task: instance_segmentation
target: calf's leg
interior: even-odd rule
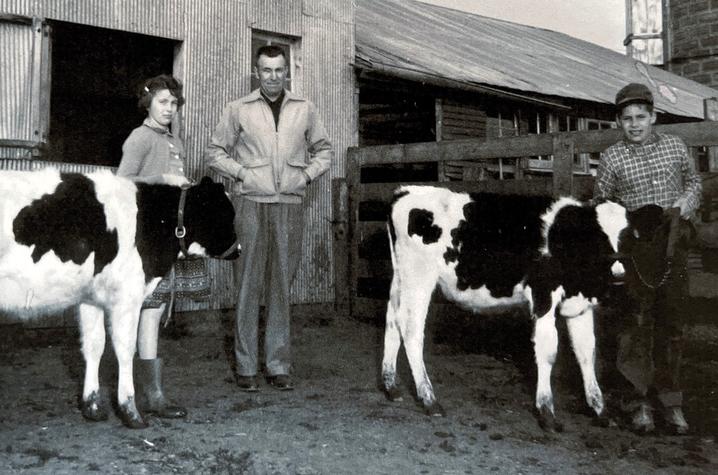
[[[133,379],[133,359],[136,349],[138,323],[141,304],[117,306],[111,310],[112,340],[118,363],[118,407],[123,424],[130,428],[146,428],[148,425],[137,409],[135,402],[135,395]]]
[[[568,317],[566,321],[575,356],[576,356],[582,375],[586,400],[588,404],[599,417],[603,415],[604,407],[604,402],[602,392],[597,381],[595,370],[595,336],[594,331],[593,308],[589,305],[578,315],[574,317]]]
[[[408,360],[412,373],[418,396],[427,415],[442,416],[446,413],[437,401],[425,367],[423,355],[425,319],[432,294],[437,282],[437,275],[417,262],[411,267],[412,271],[401,275],[401,297],[402,301],[396,316],[399,330],[403,339]]]
[[[86,366],[84,379],[82,399],[80,407],[83,417],[91,421],[99,421],[108,419],[108,412],[101,402],[99,390],[99,365],[104,350],[105,340],[104,314],[103,310],[95,306],[87,304],[80,304],[78,310],[82,344],[82,351]]]
[[[390,297],[387,307],[384,341],[384,352],[382,366],[382,380],[385,392],[388,398],[393,401],[401,401],[402,399],[397,383],[396,370],[396,364],[398,352],[401,344],[401,336],[399,330],[397,318],[397,313],[400,306],[401,298],[399,291],[399,278],[396,272],[391,282]]]
[[[536,406],[538,412],[540,427],[550,431],[561,431],[563,426],[555,420],[554,405],[551,384],[551,372],[556,359],[558,344],[558,336],[555,321],[555,311],[564,294],[563,288],[559,287],[551,293],[551,307],[547,313],[540,317],[536,318],[533,340],[537,369]]]

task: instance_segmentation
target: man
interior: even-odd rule
[[[237,384],[241,390],[251,392],[258,391],[258,321],[260,301],[263,294],[267,309],[266,328],[264,341],[265,373],[268,383],[280,390],[293,390],[291,377],[290,324],[290,287],[299,263],[304,222],[302,202],[307,186],[329,168],[333,155],[332,147],[315,107],[311,102],[285,89],[288,70],[286,55],[280,47],[271,45],[259,48],[256,56],[255,71],[261,86],[246,96],[227,104],[211,139],[207,156],[209,166],[222,175],[235,180],[233,188],[237,233],[242,246],[242,255],[235,263],[235,275],[238,288],[234,348],[237,366]]]
[[[631,83],[620,90],[616,96],[617,125],[623,130],[623,139],[603,152],[598,168],[594,194],[595,199],[611,199],[620,202],[630,211],[652,203],[664,209],[680,208],[681,232],[685,234],[689,228],[688,221],[695,213],[700,204],[701,182],[686,146],[679,137],[653,132],[656,119],[651,91],[643,84]],[[679,381],[684,326],[685,300],[687,293],[687,277],[685,272],[686,246],[676,246],[671,275],[667,283],[653,293],[650,301],[641,302],[641,312],[620,336],[617,366],[622,375],[630,382],[637,397],[633,405],[632,427],[638,433],[648,433],[654,430],[653,410],[660,409],[663,414],[663,421],[671,432],[685,435],[689,428],[682,411],[682,394]]]

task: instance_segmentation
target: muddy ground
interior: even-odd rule
[[[390,403],[377,388],[383,330],[380,324],[362,322],[331,314],[298,311],[294,322],[295,392],[279,392],[265,385],[255,396],[237,391],[232,378],[230,315],[224,312],[179,314],[162,335],[159,351],[166,361],[166,387],[172,398],[188,407],[190,414],[184,421],[151,418],[148,430],[126,430],[113,413],[107,422],[85,423],[77,406],[84,371],[75,330],[28,330],[19,326],[3,328],[0,343],[0,473],[165,473],[338,474],[342,473],[416,474],[541,474],[718,473],[718,449],[715,439],[718,429],[718,328],[708,317],[691,325],[685,363],[686,413],[693,430],[691,436],[637,436],[624,429],[618,416],[611,427],[596,427],[587,415],[575,366],[567,351],[561,351],[554,384],[558,413],[565,425],[564,433],[551,434],[541,431],[532,412],[533,386],[529,324],[521,315],[472,321],[465,315],[432,317],[425,351],[429,375],[448,416],[435,419],[422,415],[412,395],[411,379],[403,359],[400,368],[406,396],[403,402]],[[106,401],[114,396],[116,368],[112,352],[106,349],[100,376]]]

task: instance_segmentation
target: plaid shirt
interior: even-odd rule
[[[681,139],[675,136],[657,133],[653,133],[644,144],[633,144],[624,140],[612,145],[603,152],[598,167],[593,198],[611,199],[619,202],[629,210],[634,210],[644,205],[655,204],[665,209],[671,208],[678,198],[686,197],[691,213],[695,212],[700,205],[701,185],[700,177],[697,173],[692,159],[690,159],[686,145]]]

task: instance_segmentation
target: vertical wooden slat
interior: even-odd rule
[[[33,38],[32,55],[32,64],[31,81],[32,85],[31,96],[31,116],[33,140],[40,140],[41,135],[40,131],[41,127],[40,108],[41,97],[42,93],[40,80],[42,68],[42,54],[43,50],[42,45],[42,19],[34,17],[32,21],[32,34]]]
[[[706,121],[718,121],[718,98],[712,97],[714,98],[708,98],[704,100],[704,116]],[[718,171],[718,147],[709,147],[708,150],[709,171],[713,172]]]
[[[553,137],[553,195],[557,197],[571,195],[573,191],[573,167],[574,145],[573,140],[565,134],[558,134]]]
[[[435,98],[435,140],[438,142],[443,139],[443,98]],[[446,162],[439,162],[438,167],[438,181],[447,181],[448,179],[446,173]]]
[[[357,232],[358,224],[358,203],[357,199],[359,190],[360,182],[361,156],[359,147],[350,147],[347,152],[346,173],[346,181],[348,196],[348,225],[347,240],[350,246],[350,250],[348,254],[349,283],[348,287],[349,291],[348,301],[347,303],[349,315],[356,316],[359,310],[356,307],[356,301],[358,289],[357,280],[358,275],[357,271],[357,267],[359,260],[359,244],[361,239]]]
[[[339,314],[346,315],[348,311],[349,283],[349,271],[350,267],[349,262],[350,242],[348,239],[348,222],[349,218],[348,199],[348,189],[346,179],[340,178],[334,178],[332,182],[333,212],[333,258],[334,264],[333,268],[334,276],[334,299],[335,309]]]
[[[701,216],[702,221],[707,222],[711,221],[713,208],[713,200],[717,198],[710,189],[704,188],[702,197]],[[706,121],[718,121],[718,98],[708,98],[704,100],[704,117]],[[714,172],[718,171],[718,147],[707,147],[708,163],[708,172]],[[690,149],[695,151],[695,148]]]
[[[51,36],[51,27],[44,21],[41,26],[41,57],[42,59],[40,67],[39,82],[41,91],[38,115],[40,119],[39,124],[39,135],[38,140],[44,144],[48,142],[50,116],[51,94],[50,95],[52,81],[51,74],[52,69],[51,58],[52,51]]]

